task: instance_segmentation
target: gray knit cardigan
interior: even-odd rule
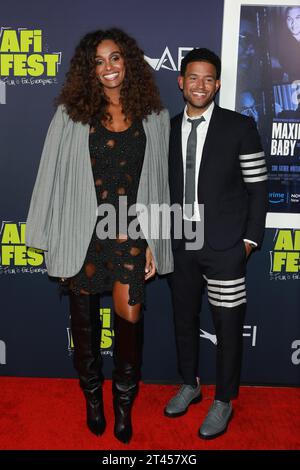
[[[89,152],[89,126],[70,119],[63,106],[59,106],[51,122],[45,141],[38,172],[30,204],[26,228],[26,246],[45,250],[45,261],[49,276],[60,277],[73,277],[82,267],[97,219],[97,202]],[[146,136],[146,148],[137,197],[137,203],[145,205],[149,213],[152,204],[169,204],[168,166],[169,116],[167,109],[158,114],[153,113],[143,120],[143,125]],[[170,238],[161,238],[161,228],[158,229],[159,236],[151,237],[147,232],[143,217],[138,216],[141,227],[155,260],[158,274],[165,274],[173,271],[173,261]],[[159,216],[151,218],[150,226],[158,226]]]

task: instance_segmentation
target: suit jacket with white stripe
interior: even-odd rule
[[[214,250],[225,250],[232,247],[244,238],[255,241],[259,246],[262,242],[267,208],[267,171],[262,147],[256,125],[253,119],[232,111],[221,108],[215,104],[204,145],[198,180],[198,204],[204,204],[204,234],[205,240]],[[169,151],[169,179],[171,203],[183,204],[183,168],[182,157],[181,128],[183,112],[171,119],[171,127]],[[172,239],[173,249],[178,248],[180,240]]]

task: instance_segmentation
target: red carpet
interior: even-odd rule
[[[210,405],[214,390],[214,386],[203,386],[204,400],[199,404],[191,406],[186,415],[176,419],[169,419],[163,416],[164,405],[178,387],[171,385],[166,386],[141,384],[139,395],[136,400],[133,414],[134,436],[130,444],[125,446],[113,438],[113,413],[110,381],[105,382],[104,395],[106,414],[108,424],[105,434],[98,438],[89,432],[85,424],[85,403],[76,379],[38,379],[1,377],[0,382],[1,395],[0,406],[0,450],[88,450],[92,449],[119,450],[131,449],[150,450],[181,450],[185,449],[210,450],[238,450],[270,449],[287,450],[300,449],[300,390],[295,388],[249,387],[241,387],[239,399],[234,402],[235,414],[226,434],[214,440],[204,441],[197,437],[197,431]]]

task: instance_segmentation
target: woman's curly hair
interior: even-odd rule
[[[160,100],[159,93],[152,74],[151,68],[144,58],[143,52],[138,46],[136,41],[120,29],[114,28],[105,31],[101,30],[86,34],[77,46],[64,84],[60,94],[56,101],[56,105],[63,104],[72,121],[92,124],[94,119],[105,120],[111,118],[107,112],[108,101],[104,94],[102,86],[96,76],[95,69],[96,65],[95,60],[97,45],[102,41],[108,39],[114,41],[120,48],[125,64],[125,76],[121,90],[121,103],[123,111],[126,117],[132,120],[137,119],[142,119],[152,112],[159,112],[163,107]]]

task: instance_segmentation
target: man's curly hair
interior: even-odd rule
[[[161,103],[158,90],[154,80],[150,66],[145,60],[143,52],[138,46],[136,41],[120,29],[114,28],[105,31],[101,30],[86,34],[77,46],[64,84],[60,94],[56,101],[56,105],[63,104],[72,121],[91,124],[96,119],[103,120],[112,119],[107,112],[108,101],[104,94],[102,86],[96,76],[95,68],[96,66],[95,59],[97,47],[101,41],[108,39],[114,41],[120,48],[125,64],[125,76],[121,90],[121,103],[124,115],[129,119],[142,119],[152,112],[159,112],[163,107]]]

